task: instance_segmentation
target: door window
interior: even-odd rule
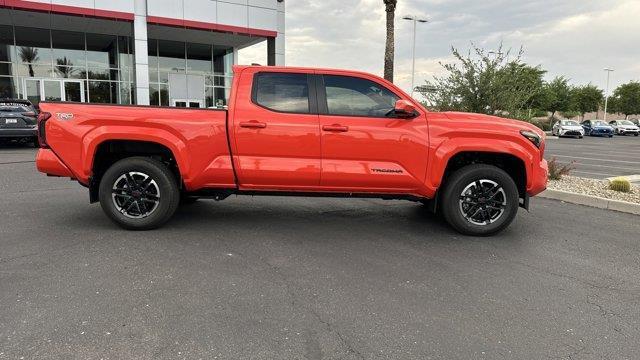
[[[309,89],[308,85],[307,74],[279,73],[261,73],[256,75],[254,83],[254,94],[253,98],[254,102],[262,106],[275,111],[293,113],[309,113]]]
[[[376,83],[366,79],[345,76],[323,75],[326,94],[328,113],[332,115],[369,117],[385,117],[392,112],[399,97],[387,89]]]

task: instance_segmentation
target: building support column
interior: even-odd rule
[[[270,66],[275,66],[276,64],[276,40],[277,39],[269,37],[271,38],[267,38],[267,65]]]
[[[150,105],[149,75],[148,54],[147,21],[147,0],[134,0],[135,9],[134,26],[134,55],[136,96],[135,103],[138,105]]]

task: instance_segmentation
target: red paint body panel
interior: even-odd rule
[[[335,193],[402,194],[432,199],[440,187],[449,159],[462,152],[481,152],[507,154],[517,157],[524,163],[526,172],[526,192],[534,196],[546,188],[547,164],[543,157],[544,133],[528,123],[478,114],[429,112],[394,85],[378,77],[360,72],[278,67],[235,66],[228,111],[131,106],[95,105],[41,102],[40,109],[53,115],[45,124],[46,140],[51,149],[41,149],[36,160],[38,169],[44,173],[75,178],[83,184],[90,183],[96,150],[101,143],[112,140],[131,140],[153,142],[164,146],[172,152],[187,191],[221,188],[238,190]],[[414,106],[418,114],[411,119],[379,118],[282,113],[269,110],[253,103],[251,99],[254,74],[268,71],[295,73],[347,75],[369,79],[388,89]],[[534,131],[543,138],[540,150],[519,133],[522,129]]]
[[[88,184],[92,171],[94,155],[99,144],[111,140],[132,140],[153,142],[163,145],[172,151],[179,168],[185,185],[188,190],[195,190],[208,187],[235,187],[235,181],[227,142],[226,127],[226,115],[225,111],[211,110],[101,105],[89,105],[65,103],[51,103],[41,102],[41,111],[49,112],[53,115],[46,123],[46,134],[48,146],[72,169],[81,183]],[[73,114],[72,120],[63,120],[56,114]]]

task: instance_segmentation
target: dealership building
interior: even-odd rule
[[[40,101],[73,101],[77,102],[195,107],[220,107],[227,105],[232,75],[232,67],[238,61],[238,50],[262,42],[267,42],[267,65],[284,65],[284,0],[0,0],[0,98],[24,98],[36,103]]]

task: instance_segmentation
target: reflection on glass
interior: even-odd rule
[[[53,54],[54,64],[71,66],[75,65],[85,67],[85,57],[84,34],[79,32],[52,30],[51,34],[52,38]]]
[[[80,82],[74,82],[76,81],[68,82],[64,81],[64,89],[65,101],[78,102],[82,102],[82,86]]]
[[[54,72],[50,65],[45,65],[23,64],[19,64],[17,67],[17,75],[27,77],[51,77]]]
[[[11,77],[0,77],[0,98],[19,98],[16,84],[17,84],[15,78]]]
[[[199,44],[187,43],[187,71],[192,74],[207,74],[212,72],[212,46],[205,44]]]
[[[0,61],[9,62],[14,61],[13,44],[14,46],[13,27],[6,25],[0,25]]]
[[[49,30],[23,27],[15,27],[15,35],[17,50],[18,60],[25,63],[51,64],[52,60],[52,55]]]
[[[93,103],[106,103],[117,104],[117,83],[105,81],[89,81],[89,91],[90,97],[89,101]]]
[[[186,68],[185,49],[185,43],[183,42],[168,41],[164,40],[158,40],[159,62],[160,73],[177,72],[185,72]]]
[[[60,81],[46,81],[45,79],[44,84],[44,95],[46,101],[62,101],[61,86],[61,85]]]
[[[25,81],[26,89],[25,88],[26,92],[27,99],[31,101],[34,105],[37,105],[40,101],[41,98],[40,93],[41,95],[40,88],[40,80],[27,80]]]
[[[113,35],[93,34],[86,34],[87,44],[87,65],[90,67],[118,67],[117,60],[118,56],[117,55],[117,36]]]

